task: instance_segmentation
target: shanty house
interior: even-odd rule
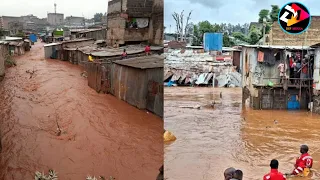
[[[309,47],[295,46],[289,46],[243,45],[242,48],[240,64],[241,64],[243,96],[243,103],[246,103],[254,109],[307,109],[309,104],[312,100],[312,77],[313,71],[312,69],[314,61],[313,54],[313,49]],[[304,58],[307,53],[309,58],[305,58],[308,63],[305,65],[308,69],[308,77],[302,78],[298,73],[298,77],[294,77],[290,60],[300,61]],[[281,79],[280,74],[281,68],[284,75]]]

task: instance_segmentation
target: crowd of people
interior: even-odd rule
[[[286,180],[287,176],[309,176],[310,174],[310,168],[311,170],[313,164],[313,160],[310,154],[308,153],[309,149],[307,145],[302,145],[300,148],[300,152],[301,154],[299,158],[298,157],[294,166],[294,170],[290,173],[288,173],[284,174],[278,171],[279,164],[278,160],[275,159],[271,160],[270,164],[270,168],[271,168],[270,172],[263,177],[263,180]],[[236,169],[231,167],[231,168],[226,169],[224,173],[225,180],[242,180],[243,176],[243,172],[240,170],[236,170]]]

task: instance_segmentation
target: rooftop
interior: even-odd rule
[[[162,68],[163,68],[164,64],[164,57],[160,55],[154,55],[150,56],[145,56],[134,58],[127,59],[125,60],[121,60],[115,61],[115,63],[120,65],[127,66],[135,68],[144,69]]]
[[[18,37],[11,37],[7,36],[2,40],[7,41],[15,41],[22,40],[22,38]]]
[[[272,45],[241,45],[239,46],[253,48],[258,48],[273,49],[282,49],[297,50],[302,50],[313,49],[309,46],[288,46]]]

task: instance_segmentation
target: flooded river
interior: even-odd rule
[[[305,143],[309,145],[310,152],[314,159],[313,176],[306,178],[292,178],[290,179],[309,180],[320,180],[320,132],[320,116],[312,114],[308,112],[272,111],[258,111],[241,108],[241,88],[236,88],[230,89],[177,87],[175,88],[165,88],[165,128],[173,133],[177,137],[176,141],[170,144],[165,144],[165,177],[169,180],[194,179],[201,180],[214,180],[223,179],[223,173],[226,168],[231,167],[243,170],[245,180],[258,180],[262,179],[264,175],[270,171],[269,164],[271,159],[275,158],[279,160],[280,165],[279,170],[284,173],[292,172],[295,158],[299,156],[299,148],[301,144]],[[214,100],[216,104],[213,109],[211,105]],[[222,99],[220,99],[220,92],[222,92]],[[200,104],[202,108],[198,108]]]
[[[112,176],[119,180],[150,180],[156,178],[163,161],[163,121],[154,115],[137,109],[110,95],[98,94],[87,86],[87,79],[79,75],[83,72],[80,67],[69,63],[56,60],[44,60],[43,44],[38,43],[25,55],[17,58],[17,67],[8,69],[5,79],[0,84],[0,134],[2,147],[0,154],[0,179],[33,179],[35,171],[46,172],[50,169],[56,170],[60,179],[84,180],[88,174],[97,176],[101,175],[107,177]],[[61,129],[61,135],[57,137],[57,122]],[[35,72],[31,78],[29,71]]]

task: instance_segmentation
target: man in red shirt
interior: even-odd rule
[[[271,171],[270,173],[265,175],[263,178],[263,180],[286,180],[286,178],[282,173],[278,171],[279,162],[275,159],[272,159],[270,163]]]
[[[294,175],[302,174],[305,170],[307,168],[312,168],[313,163],[313,159],[312,158],[308,153],[309,148],[308,147],[307,145],[301,145],[300,150],[301,155],[296,161],[295,168],[291,174]],[[303,174],[306,175],[308,174]]]

